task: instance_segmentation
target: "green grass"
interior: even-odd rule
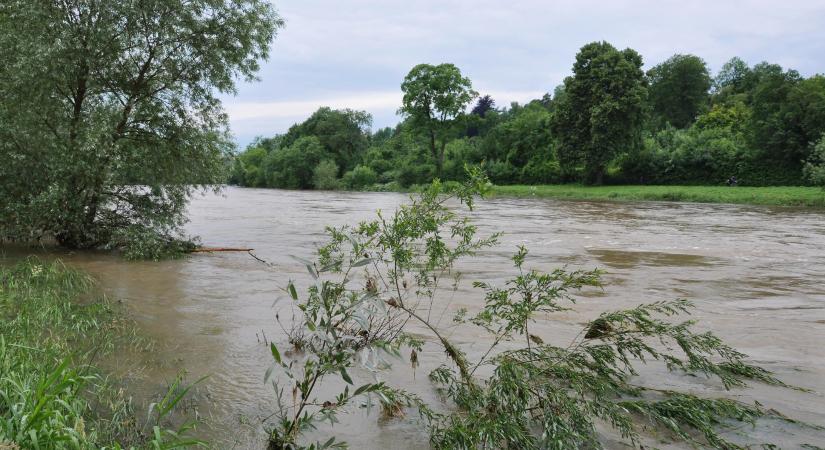
[[[127,393],[119,389],[93,365],[102,356],[140,341],[134,334],[134,328],[98,293],[93,282],[88,276],[65,267],[59,262],[43,263],[33,258],[11,267],[0,267],[0,449],[63,449],[180,448],[174,445],[198,444],[176,431],[166,429],[160,423],[186,392],[176,384],[172,387],[183,395],[167,393],[166,397],[152,408],[156,413],[152,421],[136,416]]]
[[[586,186],[570,184],[568,185],[549,185],[527,186],[523,185],[497,186],[493,187],[493,195],[501,196],[551,198],[574,200],[654,201],[666,201],[745,204],[788,206],[825,207],[825,191],[817,187],[753,187],[703,186],[638,186],[634,185],[618,186]]]

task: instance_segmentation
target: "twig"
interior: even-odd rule
[[[247,248],[241,248],[219,247],[197,247],[199,248],[192,249],[189,253],[213,252],[249,252],[255,249]]]

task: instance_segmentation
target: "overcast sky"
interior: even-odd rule
[[[619,48],[631,47],[643,54],[646,69],[677,53],[692,53],[704,58],[714,73],[732,56],[739,56],[751,65],[765,60],[798,70],[805,76],[825,72],[825,0],[542,0],[339,0],[279,0],[274,4],[287,24],[273,43],[271,59],[263,64],[259,83],[242,83],[237,96],[223,98],[236,141],[243,147],[258,135],[269,136],[286,131],[292,123],[302,121],[320,106],[366,110],[374,116],[373,129],[396,124],[401,95],[399,85],[406,74],[416,63],[455,63],[472,81],[477,92],[492,95],[499,107],[514,101],[524,102],[552,91],[570,72],[578,48],[591,41],[606,40]]]

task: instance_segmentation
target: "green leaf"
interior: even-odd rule
[[[348,384],[352,385],[353,383],[353,381],[349,375],[344,367],[343,366],[340,370],[340,373],[342,377]]]
[[[352,268],[361,267],[367,265],[373,262],[374,258],[367,258],[356,262],[352,264]]]
[[[290,281],[288,285],[288,289],[290,296],[294,299],[292,300],[297,300],[298,298],[297,292],[295,287],[293,283]]]
[[[353,394],[353,397],[359,395],[364,392],[371,388],[374,385],[372,384],[366,384],[356,389]]]
[[[277,348],[274,343],[271,343],[270,346],[273,357],[277,363],[282,364],[281,356]]]

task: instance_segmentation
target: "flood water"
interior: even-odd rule
[[[825,256],[825,210],[815,210],[708,204],[583,202],[498,198],[479,203],[475,219],[482,234],[502,230],[501,245],[462,267],[465,280],[501,281],[513,274],[509,257],[520,243],[531,249],[528,266],[546,271],[565,264],[571,269],[606,269],[604,291],[590,291],[580,298],[575,312],[556,314],[531,331],[549,342],[566,344],[588,319],[607,309],[628,308],[642,303],[684,297],[694,302],[701,329],[711,329],[789,384],[811,389],[812,393],[760,386],[731,394],[744,402],[755,399],[796,419],[825,425]],[[156,341],[155,350],[114,360],[112,369],[128,379],[139,393],[149,396],[184,369],[189,379],[210,376],[199,388],[200,411],[210,424],[203,432],[222,448],[263,448],[262,419],[272,414],[273,389],[262,381],[272,357],[262,338],[280,340],[283,335],[273,318],[278,310],[283,317],[290,308],[280,289],[292,277],[305,287],[305,268],[289,256],[313,257],[313,249],[324,241],[324,226],[349,224],[372,217],[376,209],[391,211],[408,197],[402,194],[380,193],[302,192],[229,188],[220,196],[199,197],[191,203],[188,231],[200,236],[205,246],[254,248],[257,255],[275,265],[269,269],[245,253],[196,254],[183,260],[159,262],[127,262],[109,255],[62,255],[65,261],[91,272],[112,298],[121,300],[144,334]],[[334,434],[360,449],[427,448],[427,437],[414,419],[379,421],[363,409],[352,408],[335,427],[322,426],[316,438]],[[759,442],[770,441],[788,448],[825,442],[824,433],[769,421],[738,432]],[[402,360],[384,377],[390,384],[414,390],[427,399],[435,399],[426,381],[427,372],[447,359],[434,345],[421,355],[421,366],[414,372]],[[663,379],[656,369],[641,374],[654,385],[722,395],[721,387],[701,380]],[[452,330],[452,339],[471,355],[486,348],[477,329]],[[467,287],[448,299],[448,312],[463,307],[475,310],[484,297]],[[355,372],[365,383],[367,374]]]

